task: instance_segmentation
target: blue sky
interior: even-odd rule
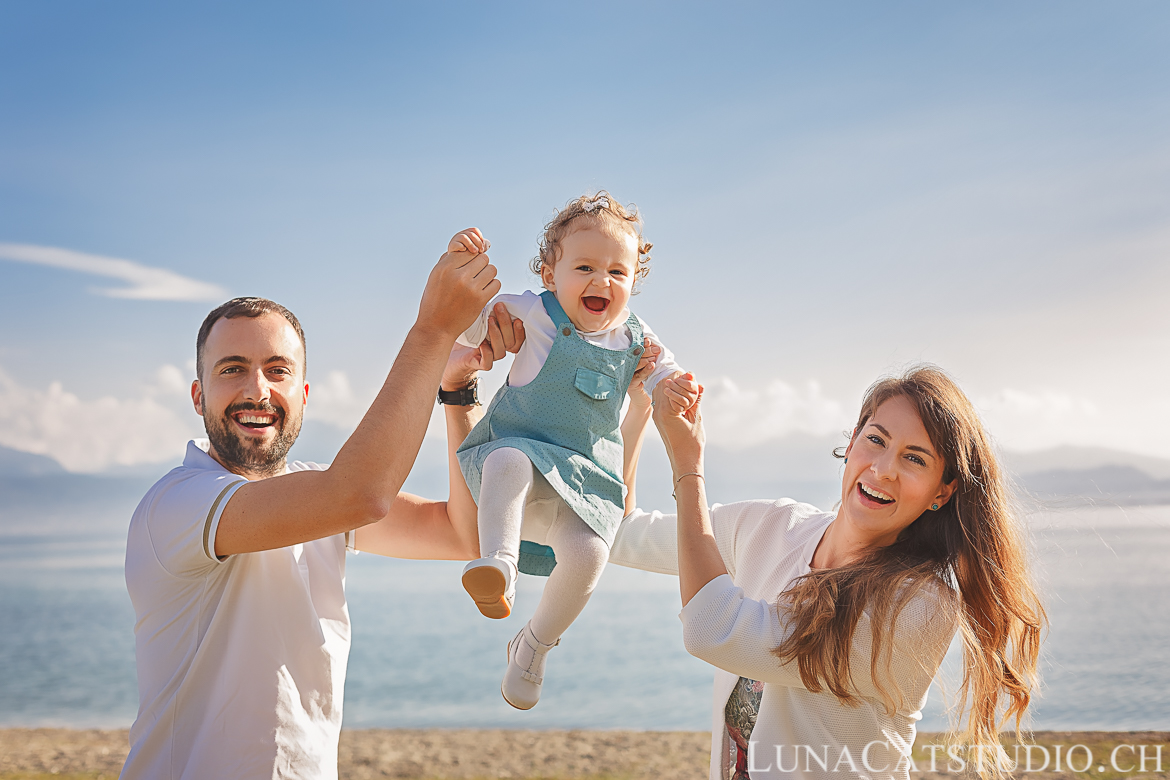
[[[958,376],[1003,447],[1024,450],[1079,443],[1164,456],[1170,343],[1170,8],[1162,3],[867,3],[297,4],[0,3],[0,445],[52,455],[75,471],[166,463],[199,428],[184,399],[197,324],[223,296],[258,293],[296,310],[308,332],[312,417],[343,432],[380,383],[410,322],[427,272],[453,232],[474,223],[487,233],[508,290],[536,284],[525,268],[541,228],[557,207],[582,192],[605,187],[642,207],[655,270],[633,307],[709,385],[711,439],[730,447],[838,431],[855,414],[861,391],[878,375],[916,361],[934,361]],[[72,251],[73,271],[46,247]],[[129,285],[139,297],[102,293]]]

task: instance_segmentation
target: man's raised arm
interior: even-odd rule
[[[418,318],[409,333],[378,396],[329,469],[322,471],[303,471],[251,482],[236,490],[223,511],[215,535],[214,554],[221,556],[278,548],[352,530],[387,516],[418,454],[438,388],[454,341],[472,322],[501,287],[486,254],[446,253],[432,270],[421,300]]]

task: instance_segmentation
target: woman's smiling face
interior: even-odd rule
[[[956,482],[944,483],[945,462],[932,443],[913,402],[901,394],[883,402],[852,440],[847,450],[842,492],[842,503],[838,518],[844,520],[855,534],[866,538],[871,546],[884,546],[894,542],[900,532],[935,504],[941,507],[950,499]]]
[[[557,262],[550,268],[546,263],[541,270],[541,277],[545,287],[556,295],[558,301],[575,327],[586,333],[608,330],[626,319],[625,310],[631,295],[638,259],[638,241],[630,231],[620,230],[614,235],[599,227],[590,226],[577,229],[561,240]]]

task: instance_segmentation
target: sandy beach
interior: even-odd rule
[[[339,773],[342,780],[364,780],[368,778],[420,778],[460,780],[471,778],[590,778],[612,780],[700,780],[707,775],[709,735],[705,732],[449,730],[370,730],[344,730],[339,748]],[[1036,771],[1017,771],[1016,776],[1047,780],[1058,778],[1170,778],[1170,732],[1036,732],[1035,743],[1046,750],[1034,749]],[[127,752],[127,732],[123,730],[0,729],[0,780],[40,780],[51,777],[84,780],[116,778]],[[941,744],[941,735],[923,733],[916,742],[915,759],[919,771],[911,776],[929,779],[964,775],[947,767],[945,751],[935,750],[935,771],[931,770],[930,744]],[[1071,750],[1075,771],[1069,771],[1066,759],[1057,772],[1053,759],[1058,745],[1065,760]],[[1145,772],[1135,762],[1143,745],[1147,758]],[[1050,760],[1044,769],[1038,769],[1046,754]]]

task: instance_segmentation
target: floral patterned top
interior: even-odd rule
[[[748,754],[750,738],[759,712],[764,686],[762,682],[740,677],[725,706],[724,718],[730,744],[730,748],[726,757],[726,769],[725,776],[731,780],[750,780],[748,769]]]

